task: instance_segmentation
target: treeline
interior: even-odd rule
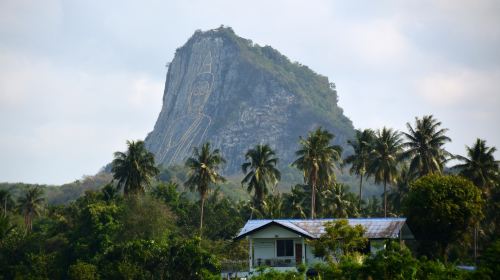
[[[461,156],[449,154],[443,146],[451,140],[439,121],[430,116],[425,116],[408,125],[408,132],[400,132],[387,128],[357,131],[356,137],[348,142],[354,152],[344,158],[341,146],[332,145],[334,135],[319,127],[300,140],[296,159],[291,165],[302,172],[304,181],[293,186],[290,192],[281,193],[275,188],[282,175],[277,166],[279,158],[269,145],[260,144],[248,150],[244,156],[241,185],[251,194],[252,200],[235,202],[222,195],[219,187],[226,179],[220,172],[225,161],[223,155],[208,143],[194,149],[192,156],[184,163],[188,172],[181,182],[159,182],[160,171],[155,164],[153,155],[146,150],[142,141],[127,142],[127,151],[115,153],[112,167],[113,181],[98,190],[89,190],[77,200],[65,205],[45,205],[42,187],[30,186],[15,196],[7,190],[1,190],[2,216],[0,220],[0,275],[6,279],[212,279],[216,279],[225,260],[242,260],[247,258],[247,244],[231,241],[247,219],[257,218],[376,217],[405,215],[417,241],[412,247],[417,255],[434,260],[474,263],[474,252],[484,256],[497,254],[499,236],[500,180],[498,162],[494,157],[495,148],[487,146],[485,141],[479,139]],[[357,195],[349,191],[349,186],[336,181],[335,170],[344,167],[359,176],[359,191]],[[363,199],[363,182],[372,179],[383,188],[382,202],[376,197]],[[482,278],[498,272],[498,266],[482,261]],[[445,165],[451,158],[463,162],[451,169],[455,175],[447,174]],[[373,260],[369,257],[361,266],[370,264]],[[340,269],[337,264],[330,264],[329,269]],[[192,200],[194,192],[198,201]],[[383,264],[375,261],[374,266]]]

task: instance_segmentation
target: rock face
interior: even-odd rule
[[[344,146],[353,133],[351,121],[343,115],[342,110],[337,105],[337,95],[333,84],[329,83],[328,79],[315,73],[305,66],[292,62],[271,47],[261,47],[235,35],[231,28],[220,28],[204,32],[198,31],[190,38],[186,44],[177,50],[175,56],[168,69],[163,100],[163,106],[154,128],[145,140],[147,148],[155,154],[157,162],[167,165],[174,164],[182,164],[192,153],[193,148],[207,141],[211,142],[214,147],[220,148],[227,161],[225,168],[225,174],[238,173],[247,149],[259,143],[267,143],[276,150],[282,166],[290,164],[294,158],[294,153],[298,147],[299,136],[306,136],[309,131],[319,126],[324,127],[336,135],[335,142]]]

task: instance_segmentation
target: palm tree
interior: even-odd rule
[[[147,186],[149,186],[152,179],[159,173],[159,169],[155,166],[154,155],[146,149],[143,141],[127,141],[128,150],[124,153],[119,151],[114,153],[114,158],[112,165],[113,178],[118,181],[118,187],[123,189],[125,195],[132,194],[143,194]]]
[[[334,169],[335,163],[341,161],[342,148],[337,145],[330,145],[330,143],[335,136],[320,127],[316,131],[310,132],[307,139],[300,139],[300,144],[301,148],[295,154],[299,157],[291,164],[303,171],[304,180],[311,188],[311,219],[314,219],[315,211],[316,190],[318,183],[322,186],[326,186],[335,180]]]
[[[432,115],[422,116],[422,119],[415,117],[415,125],[414,129],[409,123],[406,124],[409,132],[404,134],[408,141],[403,144],[407,148],[402,157],[410,159],[409,172],[413,174],[417,174],[419,177],[434,173],[442,173],[444,163],[450,159],[451,155],[443,148],[444,144],[451,141],[451,139],[445,135],[448,129],[439,128],[442,123],[434,119]]]
[[[291,193],[284,193],[284,207],[287,211],[287,216],[295,218],[306,218],[307,214],[305,208],[306,208],[307,200],[306,201],[307,195],[305,189],[304,191],[305,186],[299,184],[291,188]]]
[[[275,152],[267,145],[258,145],[254,148],[247,151],[245,155],[246,162],[242,164],[242,172],[246,175],[241,182],[242,185],[247,185],[247,191],[250,193],[253,189],[254,193],[254,204],[257,209],[261,210],[265,195],[267,195],[269,185],[275,186],[281,177],[280,171],[276,167],[278,160],[275,156]]]
[[[368,174],[374,177],[375,183],[378,184],[383,183],[384,187],[384,216],[387,217],[387,184],[395,183],[398,173],[398,166],[402,150],[402,141],[400,135],[400,133],[391,129],[384,127],[383,129],[377,131],[373,146],[373,150],[370,154],[370,162],[368,170]]]
[[[283,216],[283,204],[284,200],[282,196],[279,192],[276,192],[272,194],[268,196],[267,196],[263,202],[261,210],[257,210],[256,212],[260,214],[261,218],[275,219],[280,218]]]
[[[203,221],[204,205],[210,186],[225,181],[225,178],[218,173],[221,164],[225,163],[225,160],[222,156],[219,149],[211,150],[211,146],[208,142],[202,145],[201,150],[195,147],[193,152],[193,156],[187,159],[185,166],[189,168],[188,180],[185,182],[185,186],[189,188],[192,192],[196,189],[200,196],[200,235],[201,237],[203,226]]]
[[[409,191],[410,182],[414,179],[412,175],[409,171],[408,165],[404,164],[401,169],[400,174],[396,180],[396,186],[395,190],[392,190],[388,195],[388,199],[391,204],[391,213],[397,215],[401,214],[402,203]]]
[[[13,205],[14,203],[10,191],[5,189],[1,189],[3,190],[0,190],[0,204],[3,209],[3,216],[5,217],[7,216],[8,206]]]
[[[18,204],[21,211],[24,217],[25,226],[27,231],[30,232],[32,229],[32,223],[34,216],[38,216],[40,214],[44,200],[43,195],[43,191],[40,187],[36,186],[34,187],[29,187],[22,196],[18,198]]]
[[[330,187],[325,190],[321,192],[322,202],[324,204],[322,208],[324,211],[324,216],[332,216],[338,218],[347,218],[350,216],[356,216],[358,213],[356,208],[355,203],[352,198],[356,199],[353,194],[349,192],[349,187],[343,184],[334,183]]]
[[[494,155],[496,148],[486,146],[486,141],[478,138],[472,147],[466,146],[467,157],[458,155],[456,158],[465,163],[456,165],[452,168],[458,169],[461,175],[469,179],[477,186],[486,191],[492,187],[495,183],[495,179],[497,179],[499,175],[499,162],[495,160]]]
[[[374,130],[368,129],[362,130],[356,130],[355,140],[349,140],[348,143],[354,150],[354,154],[351,155],[344,159],[345,164],[351,164],[349,171],[351,175],[354,174],[359,175],[360,179],[359,190],[359,198],[358,209],[361,209],[362,197],[362,190],[363,176],[365,176],[369,162],[369,158],[372,147],[372,143],[375,136]]]
[[[110,202],[118,198],[119,192],[119,190],[111,183],[109,183],[105,185],[101,190],[102,196],[103,194],[104,201],[109,202]]]

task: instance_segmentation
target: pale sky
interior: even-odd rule
[[[487,144],[500,147],[500,1],[459,1],[455,0],[421,1],[255,1],[140,1],[0,0],[0,182],[17,182],[61,184],[95,173],[104,165],[112,160],[112,152],[125,149],[125,140],[143,139],[152,128],[160,111],[166,72],[165,64],[173,59],[175,49],[183,45],[196,29],[206,30],[216,28],[222,24],[232,27],[237,34],[261,45],[271,45],[292,60],[302,63],[336,83],[341,107],[357,128],[379,128],[385,125],[401,130],[417,116],[432,114],[442,122],[453,142],[446,146],[450,152],[460,154],[479,137],[487,140]]]

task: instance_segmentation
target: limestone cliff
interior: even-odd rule
[[[163,106],[153,131],[146,138],[147,148],[155,154],[157,162],[169,165],[183,162],[192,152],[193,148],[209,140],[215,147],[220,148],[227,161],[225,172],[229,174],[239,172],[245,151],[258,143],[268,143],[276,150],[282,165],[287,165],[294,160],[294,152],[297,148],[299,136],[306,136],[309,131],[319,126],[326,128],[336,135],[335,142],[344,146],[353,133],[351,121],[343,115],[342,109],[337,106],[337,93],[326,77],[317,74],[305,66],[292,62],[271,47],[261,47],[235,35],[231,28],[220,28],[204,32],[198,31],[191,37],[185,45],[178,49],[168,69],[163,100]]]

